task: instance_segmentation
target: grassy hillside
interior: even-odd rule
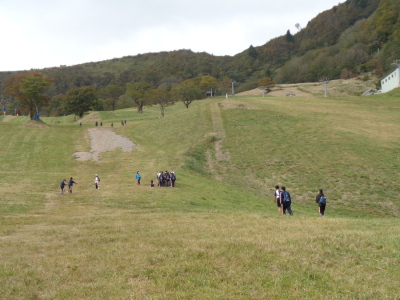
[[[216,98],[194,102],[187,110],[181,102],[167,108],[165,118],[160,118],[159,107],[145,108],[144,114],[137,114],[134,109],[92,113],[78,121],[71,116],[44,119],[42,123],[32,122],[24,117],[0,116],[0,240],[0,294],[5,299],[342,299],[396,299],[400,296],[399,279],[399,188],[397,184],[399,161],[399,97],[393,94],[372,97],[307,98],[236,96],[228,99]],[[137,144],[132,152],[112,151],[101,154],[99,161],[77,161],[72,153],[91,150],[87,129],[94,127],[95,121],[103,121],[103,128],[110,128]],[[271,197],[276,184],[285,185],[293,197],[294,217],[279,216]],[[178,179],[176,188],[150,188],[148,184],[159,170],[175,170]],[[319,187],[324,189],[328,199],[326,217],[319,217],[314,199]],[[60,195],[59,181],[72,175],[77,182],[73,194]],[[94,190],[93,180],[95,173],[101,176],[101,190]],[[142,185],[136,185],[134,177],[138,169],[142,175]],[[120,125],[120,120],[128,120],[125,126]]]

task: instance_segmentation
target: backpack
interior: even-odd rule
[[[319,202],[319,203],[324,204],[325,204],[327,200],[325,196],[323,195],[321,195]]]
[[[289,193],[285,191],[282,191],[282,194],[283,202],[287,202],[291,201],[291,199]]]
[[[176,177],[174,173],[171,174],[171,179],[174,180],[176,180]]]

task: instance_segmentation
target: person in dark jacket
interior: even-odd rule
[[[74,181],[72,177],[70,177],[70,179],[68,183],[68,192],[71,193],[72,193],[72,190],[73,184],[77,184],[78,183]]]
[[[66,184],[67,186],[66,180],[65,178],[60,184],[61,191],[61,195],[64,195],[64,191]]]
[[[171,187],[175,187],[176,176],[174,171],[172,171],[171,174],[170,178],[171,176]]]
[[[320,216],[324,216],[324,214],[326,206],[326,200],[325,201],[321,201],[321,197],[325,198],[326,199],[324,194],[322,189],[319,189],[319,192],[316,197],[316,203],[318,203],[319,208],[319,212]]]
[[[280,194],[281,201],[282,207],[282,212],[285,216],[287,210],[290,215],[293,216],[293,213],[291,209],[291,198],[290,193],[286,191],[286,187],[282,186],[282,191]]]

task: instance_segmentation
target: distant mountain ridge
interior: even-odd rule
[[[69,67],[65,66],[35,70],[45,74],[55,79],[55,88],[51,94],[65,94],[70,88],[89,85],[99,89],[111,84],[124,85],[128,82],[147,81],[154,88],[170,88],[186,79],[208,75],[227,82],[234,80],[239,91],[254,88],[258,80],[266,76],[272,77],[279,83],[289,83],[318,81],[322,78],[350,78],[362,73],[374,71],[379,77],[392,68],[391,63],[400,57],[400,0],[347,0],[329,10],[322,12],[309,22],[306,27],[293,34],[289,30],[283,35],[273,39],[261,46],[249,48],[234,56],[215,56],[204,52],[198,53],[185,49],[168,52],[150,53],[111,59],[104,61],[86,63]],[[21,72],[0,72],[0,83],[7,77]]]

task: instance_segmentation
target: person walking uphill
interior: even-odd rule
[[[68,183],[68,192],[71,193],[72,193],[72,190],[73,184],[77,184],[78,183],[74,181],[72,177],[70,177],[70,179]]]
[[[65,178],[60,184],[61,191],[61,195],[64,195],[64,191],[66,184],[67,186],[66,180]]]
[[[282,207],[283,209],[282,214],[286,215],[286,209],[290,215],[293,216],[293,213],[291,209],[291,197],[289,192],[287,192],[285,187],[283,186],[282,185],[281,199]]]
[[[170,178],[171,176],[171,187],[175,187],[176,175],[174,171],[172,171],[171,174]]]
[[[279,185],[276,185],[275,188],[276,189],[274,193],[274,201],[277,205],[278,209],[278,213],[281,214],[282,214],[282,209],[281,200],[280,193],[281,195],[281,190],[279,189]]]
[[[320,216],[324,216],[324,214],[326,206],[326,198],[324,194],[322,189],[319,189],[319,192],[316,197],[316,203],[318,203],[319,208],[319,212]]]
[[[99,188],[99,185],[100,179],[98,175],[96,173],[94,181],[95,187],[98,191]]]
[[[140,185],[141,176],[138,170],[136,176],[137,184]]]

